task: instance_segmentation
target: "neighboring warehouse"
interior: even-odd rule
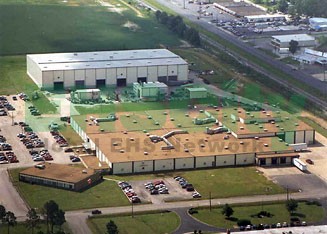
[[[314,37],[307,34],[292,34],[288,35],[284,35],[272,36],[271,44],[274,48],[275,50],[275,52],[282,53],[288,53],[289,51],[290,42],[293,40],[298,42],[298,47],[301,48],[312,48],[316,46],[316,41]]]
[[[286,17],[285,15],[275,14],[269,15],[265,14],[267,15],[254,15],[246,16],[244,17],[246,21],[246,22],[253,23],[269,22],[282,21],[286,21]]]
[[[106,51],[92,52],[65,53],[43,54],[35,54],[27,55],[27,73],[40,88],[47,89],[55,89],[55,90],[75,88],[95,88],[107,86],[124,86],[138,82],[154,82],[158,81],[171,85],[185,83],[188,79],[188,64],[182,58],[168,50],[164,49],[149,49],[145,50]]]
[[[299,157],[292,143],[313,144],[315,135],[314,130],[302,122],[283,112],[274,112],[270,111],[260,112],[247,112],[240,108],[228,108],[220,109],[206,108],[209,110],[164,110],[140,112],[123,112],[115,113],[116,118],[112,121],[100,122],[103,118],[99,115],[73,116],[71,120],[71,126],[83,139],[87,148],[93,151],[99,160],[107,164],[113,174],[118,174],[161,171],[168,170],[189,169],[259,164],[263,166],[267,165],[291,164],[293,158]],[[199,125],[194,120],[209,120],[208,115],[215,121],[202,121]]]
[[[59,188],[67,190],[76,191],[81,191],[86,189],[97,183],[101,180],[100,174],[91,169],[82,169],[79,167],[70,166],[61,164],[47,163],[42,163],[33,167],[25,169],[19,173],[19,180],[25,182]]]
[[[327,29],[327,18],[310,18],[309,21],[310,28],[316,31],[326,31]]]

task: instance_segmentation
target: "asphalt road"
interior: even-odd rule
[[[25,203],[20,196],[14,187],[9,179],[8,173],[6,169],[2,168],[0,168],[0,203],[4,206],[5,206],[6,210],[12,211],[15,215],[20,221],[25,220],[28,209]]]
[[[196,207],[209,206],[209,200],[192,200],[190,201],[185,201],[175,202],[156,204],[134,205],[133,208],[133,212],[143,211],[162,210],[175,210],[181,208],[187,208]],[[71,229],[72,233],[81,234],[92,234],[86,223],[86,219],[91,215],[91,209],[86,210],[68,211],[66,213],[66,219]],[[212,199],[210,203],[214,206],[229,203],[227,204],[248,203],[258,202],[273,201],[279,201],[286,200],[286,194],[278,194],[274,195],[261,195],[255,196],[239,197],[219,199]],[[292,199],[324,199],[327,197],[326,190],[319,189],[315,189],[307,192],[295,193],[291,194]],[[121,207],[115,207],[99,208],[102,212],[102,214],[109,214],[132,213],[132,206],[125,206]]]
[[[177,13],[187,18],[194,23],[198,24],[208,31],[214,33],[225,40],[232,43],[240,49],[254,56],[268,64],[273,67],[282,71],[297,80],[304,83],[309,86],[320,91],[322,93],[327,95],[327,82],[322,82],[298,70],[294,70],[289,66],[277,60],[272,58],[268,55],[261,51],[245,43],[240,39],[209,23],[207,18],[201,18],[199,21],[197,18],[198,15],[194,13],[194,11],[189,10],[186,3],[186,9],[183,9],[182,2],[179,3],[174,1],[160,0],[156,0],[161,4],[171,9]],[[243,58],[238,54],[231,51],[227,51],[238,58],[238,60],[243,60],[243,63],[246,65],[254,68],[268,77],[287,87],[292,90],[305,96],[313,102],[316,103],[326,110],[327,108],[327,102],[302,90],[303,89],[296,88],[293,84],[288,82],[273,74],[269,73],[264,69],[249,61]],[[217,46],[218,43],[210,40],[208,42]],[[209,38],[204,38],[207,40]]]

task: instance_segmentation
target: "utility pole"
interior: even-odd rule
[[[211,196],[211,192],[209,192],[209,208],[210,212],[212,208]]]
[[[133,201],[131,201],[132,209],[132,218],[134,218],[134,212]]]

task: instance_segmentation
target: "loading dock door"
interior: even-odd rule
[[[54,90],[64,90],[64,82],[54,82]]]
[[[145,77],[141,77],[137,78],[137,80],[138,83],[143,83],[147,82],[147,78]]]
[[[159,76],[158,79],[158,81],[163,83],[167,83],[167,77],[165,76]]]
[[[106,85],[106,80],[104,79],[100,79],[102,80],[96,80],[96,88],[99,88],[107,86]]]
[[[77,80],[76,82],[75,80],[75,85],[76,89],[81,89],[85,88],[85,84],[84,80]]]
[[[168,76],[168,80],[171,81],[177,81],[177,79],[178,81],[177,76]]]
[[[117,79],[117,87],[125,87],[127,83],[126,84],[126,79]]]

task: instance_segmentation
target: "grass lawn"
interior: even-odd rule
[[[157,48],[162,45],[171,46],[175,46],[180,44],[179,38],[154,20],[153,15],[144,14],[144,17],[137,17],[128,4],[125,5],[118,1],[114,0],[109,2],[112,4],[111,11],[120,11],[120,13],[114,12],[109,12],[108,7],[96,6],[69,6],[62,4],[43,5],[39,4],[34,5],[35,0],[30,4],[0,4],[0,18],[2,33],[0,36],[0,55],[8,55],[32,53],[86,51],[108,50],[146,48]],[[56,1],[47,1],[46,4],[50,2],[58,2]],[[135,27],[128,27],[132,24]],[[129,22],[129,26],[124,24]],[[88,1],[92,5],[92,1]]]
[[[27,228],[24,223],[18,223],[16,226],[12,227],[10,227],[10,234],[32,234],[31,229],[27,229]],[[43,231],[45,234],[47,230],[46,225],[45,223],[41,223],[37,226],[39,227],[34,228],[34,233],[38,233],[39,231]],[[0,233],[7,233],[7,225],[1,224],[0,225]],[[62,227],[62,230],[66,231],[69,233],[71,233],[66,222]],[[55,231],[59,230],[55,225],[54,230]]]
[[[94,234],[106,233],[106,224],[112,219],[117,226],[119,233],[122,234],[140,234],[138,233],[157,234],[172,233],[178,226],[180,222],[179,217],[173,212],[166,212],[164,213],[140,214],[136,214],[133,219],[131,216],[102,216],[89,219],[88,224]]]
[[[311,119],[307,117],[297,117],[301,120],[313,128],[318,132],[324,136],[327,137],[327,129],[326,129]]]
[[[290,215],[286,208],[285,203],[278,203],[276,204],[265,204],[261,205],[241,206],[232,206],[234,213],[232,216],[232,219],[228,220],[221,214],[223,208],[215,208],[210,211],[208,208],[204,209],[198,209],[198,213],[192,215],[196,218],[204,222],[214,226],[226,228],[231,228],[237,225],[237,220],[242,219],[249,219],[252,223],[257,225],[261,223],[266,224],[273,224],[285,222],[290,223]],[[323,208],[321,206],[313,205],[308,205],[304,202],[299,202],[298,208],[292,217],[298,217],[299,219],[308,223],[312,223],[321,221],[325,215]],[[270,212],[273,216],[269,218],[268,217],[260,218],[255,215],[262,210],[262,207],[264,211]]]
[[[73,146],[80,145],[84,142],[78,134],[73,130],[71,126],[67,126],[61,125],[60,128],[60,132],[65,138],[68,141],[69,145]]]
[[[16,94],[20,92],[25,92],[31,98],[34,91],[38,90],[38,88],[32,80],[28,76],[26,73],[26,60],[25,56],[8,56],[4,57],[0,57],[0,80],[2,84],[0,87],[0,95]],[[40,98],[36,100],[32,100],[33,105],[36,106],[41,113],[52,113],[56,112],[56,107],[50,103],[48,99],[40,92],[38,92]]]
[[[267,85],[263,85],[257,82],[251,77],[256,75],[255,74],[251,74],[239,67],[227,58],[226,55],[217,56],[209,53],[201,49],[175,49],[174,52],[178,54],[189,62],[195,64],[189,68],[196,71],[210,70],[214,70],[215,74],[213,75],[200,75],[216,86],[226,91],[232,92],[236,94],[260,103],[266,102],[272,105],[276,105],[292,113],[298,112],[307,105],[306,104],[305,100],[297,95],[287,98],[281,94],[279,89],[278,93]]]
[[[24,169],[18,169],[9,170],[9,172],[13,180],[13,184],[14,184],[25,201],[32,207],[37,208],[41,208],[47,201],[52,199],[57,202],[60,207],[64,210],[69,210],[86,209],[98,207],[103,207],[122,206],[130,204],[125,196],[118,186],[114,181],[104,181],[97,185],[81,193],[63,190],[44,186],[37,185],[33,185],[19,181],[18,177],[18,173]]]
[[[268,180],[261,174],[256,171],[255,167],[239,167],[237,168],[225,168],[189,171],[180,171],[163,173],[153,174],[119,176],[115,175],[108,176],[108,178],[127,181],[138,180],[149,180],[158,178],[171,177],[178,175],[183,177],[193,184],[197,191],[199,191],[204,199],[209,199],[209,192],[211,192],[211,198],[220,198],[240,196],[248,196],[253,195],[266,194],[265,190],[269,187],[269,194],[285,193],[285,190]]]

